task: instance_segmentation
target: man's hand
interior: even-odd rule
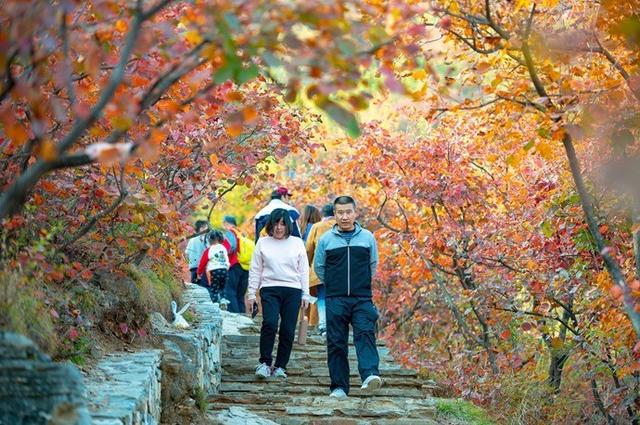
[[[304,310],[308,309],[308,308],[310,304],[308,300],[304,298],[303,297],[301,304],[301,308]]]

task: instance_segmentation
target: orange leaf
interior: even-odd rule
[[[219,161],[219,159],[217,155],[215,154],[211,154],[209,157],[210,161],[213,165],[217,165]]]
[[[243,129],[242,125],[237,123],[232,123],[234,124],[229,124],[225,129],[229,137],[236,137],[242,134],[242,129]]]
[[[161,144],[165,139],[166,138],[166,134],[167,133],[162,130],[155,128],[151,131],[149,138],[149,140],[152,145],[157,146]]]
[[[5,127],[4,131],[8,138],[12,140],[14,144],[19,146],[25,143],[28,138],[28,134],[25,128],[22,125],[16,124]]]
[[[54,144],[52,141],[47,139],[42,142],[39,146],[37,150],[37,154],[41,158],[46,161],[51,161],[56,159],[58,155]]]
[[[117,31],[122,33],[127,31],[128,27],[127,22],[121,19],[120,19],[116,21],[115,27]]]
[[[225,97],[227,101],[235,101],[240,102],[243,100],[243,96],[240,92],[236,91],[231,91],[227,93]]]
[[[242,110],[242,112],[243,118],[246,123],[253,122],[257,117],[257,111],[252,107],[247,107]]]

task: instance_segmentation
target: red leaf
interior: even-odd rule
[[[75,341],[79,336],[79,332],[78,331],[75,327],[72,327],[69,329],[68,336],[71,341]]]
[[[505,329],[500,335],[501,338],[505,340],[509,339],[511,337],[511,333],[509,329]]]
[[[129,330],[128,325],[125,323],[123,322],[119,324],[119,328],[120,330],[123,334],[127,334]]]

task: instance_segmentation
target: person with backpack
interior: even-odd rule
[[[214,303],[222,301],[222,294],[225,288],[228,278],[229,260],[227,250],[223,245],[224,237],[220,230],[213,230],[208,234],[209,247],[207,251],[207,257],[206,270],[205,274],[211,299]]]
[[[230,251],[232,252],[235,260],[230,269],[230,273],[229,283],[225,292],[225,298],[230,301],[229,308],[229,312],[246,313],[244,298],[248,285],[248,277],[251,258],[255,244],[252,240],[243,236],[237,228],[237,222],[235,217],[230,215],[224,215],[222,224],[226,232],[225,238]]]
[[[271,193],[271,198],[268,204],[257,213],[254,220],[255,226],[255,241],[257,242],[264,227],[269,219],[271,212],[276,209],[284,209],[288,211],[292,227],[292,236],[302,237],[297,222],[300,217],[299,211],[294,207],[288,204],[291,193],[286,187],[279,187]]]

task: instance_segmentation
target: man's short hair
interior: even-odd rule
[[[285,237],[289,237],[293,231],[293,227],[292,220],[288,211],[282,208],[278,208],[273,210],[270,215],[267,222],[265,227],[266,231],[269,236],[273,236],[273,232],[276,224],[282,221],[285,225]]]
[[[196,230],[197,231],[198,231],[203,227],[208,227],[208,221],[204,220],[197,220],[194,225]]]
[[[347,205],[349,204],[353,205],[353,206],[355,210],[356,205],[355,201],[352,197],[344,195],[342,196],[338,196],[334,201],[334,208],[336,204],[337,205]]]
[[[332,217],[334,214],[334,205],[332,204],[327,204],[322,207],[322,211],[323,217]]]
[[[223,218],[223,222],[226,223],[232,224],[233,226],[237,226],[237,222],[235,217],[231,215],[225,215]]]

